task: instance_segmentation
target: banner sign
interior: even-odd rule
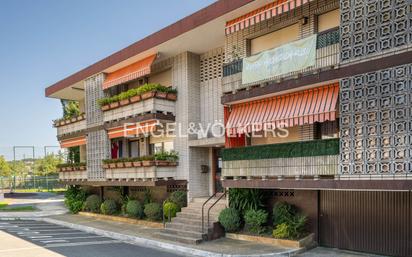
[[[272,49],[260,53],[243,59],[242,84],[248,84],[267,79],[291,72],[301,70],[316,64],[316,52],[317,34],[303,39]]]

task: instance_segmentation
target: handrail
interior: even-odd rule
[[[226,197],[226,189],[225,189],[222,195],[209,207],[208,212],[207,224],[207,228],[209,228],[210,218],[210,211],[225,195]]]
[[[217,192],[216,192],[211,196],[203,203],[202,208],[202,231],[204,234],[204,208],[207,203],[213,198],[216,196]]]

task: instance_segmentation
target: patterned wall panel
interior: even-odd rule
[[[99,74],[95,76],[90,78],[85,81],[85,97],[86,95],[85,103],[86,109],[87,127],[92,127],[102,125],[103,121],[103,114],[97,100],[104,97],[104,93],[102,88],[102,84],[104,80],[104,74]]]
[[[411,0],[340,0],[341,14],[341,44],[342,48],[341,57],[341,61],[349,61],[353,59],[371,56],[399,47],[405,46],[411,43],[411,19],[410,14],[411,12],[409,7],[412,2]]]
[[[399,174],[412,173],[412,124],[411,120],[412,82],[412,64],[409,64],[379,71],[347,78],[341,81],[340,97],[341,147],[340,174]]]

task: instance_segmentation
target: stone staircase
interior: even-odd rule
[[[218,198],[211,199],[205,206],[204,210],[205,210],[204,218],[205,234],[202,230],[202,204],[209,198],[195,198],[189,203],[187,207],[183,208],[181,212],[177,213],[177,217],[173,218],[170,223],[166,223],[165,229],[160,232],[156,233],[156,236],[160,238],[172,241],[189,244],[197,244],[210,239],[213,237],[214,229],[217,225],[218,217],[220,211],[226,208],[226,200],[223,198],[210,210],[210,223],[209,228],[206,229],[207,225],[207,210]]]

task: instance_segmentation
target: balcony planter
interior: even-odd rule
[[[109,163],[108,166],[109,164],[109,168],[116,168],[116,163]]]
[[[142,166],[148,167],[149,166],[154,166],[155,162],[152,160],[143,160],[142,162]]]
[[[119,107],[119,102],[112,102],[114,103],[110,103],[110,108],[115,108]]]
[[[177,166],[178,164],[178,162],[170,161],[169,163],[168,161],[168,166]]]
[[[79,169],[81,171],[85,171],[86,169],[86,167],[84,166],[80,166]]]
[[[177,95],[174,93],[167,93],[167,99],[170,100],[174,101],[177,100]]]
[[[127,161],[129,162],[124,162],[124,167],[128,168],[133,167],[133,162],[131,162]]]
[[[131,96],[130,101],[132,103],[139,102],[141,100],[141,96],[140,95],[136,95],[132,97]]]
[[[149,99],[155,97],[156,93],[156,91],[148,91],[150,92],[146,92],[141,95],[141,99],[144,100]]]
[[[157,99],[158,98],[165,99],[167,98],[167,92],[159,92],[159,90],[156,94]]]
[[[134,161],[133,163],[133,167],[141,167],[142,166],[142,162],[140,161]]]
[[[120,105],[123,106],[127,105],[131,102],[130,101],[129,99],[125,99],[120,101]]]
[[[102,111],[106,111],[110,109],[110,105],[104,105],[101,107]]]
[[[164,160],[156,160],[155,162],[156,166],[169,166],[169,163],[171,162]]]
[[[116,167],[119,168],[124,168],[125,166],[123,162],[118,162],[117,164],[116,162]]]
[[[103,168],[106,169],[110,168],[110,165],[108,164],[103,164]]]

